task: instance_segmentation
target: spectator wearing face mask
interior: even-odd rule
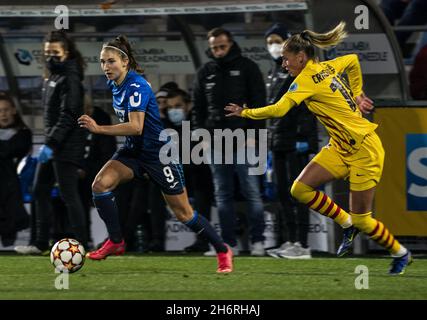
[[[39,150],[37,167],[34,185],[34,195],[36,215],[36,239],[34,245],[15,247],[16,252],[23,254],[44,254],[49,252],[50,246],[50,224],[53,213],[50,193],[54,183],[58,184],[60,195],[66,206],[72,234],[78,240],[87,248],[87,232],[85,215],[83,205],[79,193],[79,169],[83,167],[86,137],[86,131],[78,126],[77,119],[83,114],[84,96],[83,83],[85,63],[72,38],[63,30],[54,30],[47,34],[43,43],[46,70],[44,84],[42,90],[42,103],[44,110],[45,141]]]
[[[165,109],[166,119],[164,122],[165,128],[174,129],[180,137],[179,154],[181,159],[181,149],[182,143],[186,143],[190,141],[183,141],[181,135],[182,121],[188,121],[189,113],[191,109],[191,99],[188,93],[184,90],[177,88],[179,89],[169,90],[165,103]],[[184,174],[187,185],[187,191],[190,197],[193,193],[193,189],[190,177],[190,172],[188,164],[183,163]],[[200,214],[201,212],[198,210]]]
[[[185,91],[178,88],[173,90],[169,90],[168,95],[167,93],[165,104],[165,108],[169,125],[175,129],[180,129],[182,125],[182,121],[186,120],[190,110],[191,106],[191,100],[189,94]]]
[[[209,166],[203,163],[196,165],[191,163],[189,164],[183,164],[184,174],[187,185],[187,190],[190,197],[194,201],[193,205],[195,209],[209,220],[210,220],[210,212],[213,201],[213,185],[211,173]],[[189,95],[186,91],[180,89],[170,90],[167,96],[166,103],[167,122],[165,126],[176,130],[179,135],[181,133],[182,122],[188,120],[191,108],[191,99]],[[195,242],[191,245],[185,248],[184,251],[189,252],[205,252],[209,250],[209,244],[207,240],[201,236],[197,236]],[[181,144],[187,142],[180,139]]]

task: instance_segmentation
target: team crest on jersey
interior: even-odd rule
[[[292,83],[288,90],[289,92],[293,92],[297,90],[298,87],[297,83],[293,83],[293,85]]]
[[[131,97],[130,96],[129,102],[131,107],[136,107],[140,106],[141,102],[141,93],[136,92],[135,91]],[[134,99],[137,97],[137,100]]]

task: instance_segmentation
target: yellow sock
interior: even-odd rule
[[[395,255],[399,253],[403,247],[394,237],[390,232],[384,225],[383,223],[371,217],[372,211],[364,214],[358,214],[350,213],[354,226],[369,236],[373,240],[386,249],[393,255]]]
[[[293,184],[291,190],[291,195],[300,202],[305,204],[312,209],[317,212],[332,219],[344,228],[352,226],[350,215],[346,211],[341,208],[329,197],[321,191],[317,191],[301,182],[297,180]]]

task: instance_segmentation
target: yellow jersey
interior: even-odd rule
[[[375,130],[377,125],[363,118],[354,98],[362,93],[363,82],[360,65],[356,54],[350,54],[331,60],[319,63],[309,60],[305,67],[295,79],[283,97],[275,104],[261,108],[247,109],[242,110],[242,117],[254,119],[261,119],[284,116],[291,108],[300,104],[304,101],[308,108],[326,128],[332,143],[343,154],[353,154],[359,149],[366,135]],[[348,75],[349,85],[343,76],[344,71]]]

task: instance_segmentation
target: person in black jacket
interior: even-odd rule
[[[6,247],[12,245],[15,241],[17,231],[28,226],[29,222],[29,217],[25,210],[18,177],[17,172],[17,165],[21,159],[30,152],[32,145],[32,133],[22,120],[16,108],[12,99],[4,93],[0,93],[0,170],[2,177],[0,181],[0,233],[2,245]]]
[[[77,120],[83,113],[83,102],[84,92],[82,83],[84,63],[81,54],[76,48],[74,43],[63,30],[49,32],[44,41],[44,53],[47,69],[42,94],[42,103],[44,108],[45,134],[45,144],[40,148],[38,158],[39,164],[36,172],[34,192],[36,212],[36,223],[37,233],[35,246],[27,246],[17,252],[25,254],[40,254],[49,249],[49,220],[52,210],[51,205],[50,192],[55,181],[58,183],[60,194],[66,206],[73,236],[85,246],[87,245],[86,221],[83,206],[79,194],[79,178],[78,169],[83,165],[84,150],[86,138],[86,131],[78,126]]]
[[[207,54],[211,60],[201,67],[197,72],[194,87],[194,104],[192,114],[192,129],[202,128],[207,129],[212,133],[215,129],[242,129],[259,128],[262,124],[255,121],[239,118],[225,118],[224,107],[230,102],[245,104],[255,107],[262,106],[265,102],[265,86],[261,72],[257,64],[248,58],[242,56],[241,50],[229,31],[222,28],[215,28],[207,34],[209,46]],[[236,224],[236,215],[233,207],[234,185],[234,173],[238,176],[242,193],[248,204],[248,213],[252,246],[251,255],[264,255],[263,234],[265,226],[262,200],[260,194],[258,176],[248,174],[249,164],[236,164],[236,146],[234,146],[233,164],[211,164],[211,169],[214,182],[215,194],[223,240],[234,248],[234,252],[237,253]],[[255,146],[255,141],[247,141],[247,146],[239,146],[244,147]],[[205,255],[215,255],[213,251]]]
[[[277,193],[282,207],[278,215],[279,242],[283,244],[278,248],[267,250],[267,254],[274,257],[295,258],[311,258],[311,253],[307,241],[309,219],[308,208],[302,204],[298,204],[290,197],[290,187],[295,179],[309,161],[309,155],[317,152],[318,143],[316,118],[309,111],[305,105],[301,105],[297,108],[293,108],[285,117],[268,120],[267,124],[269,132],[269,148],[273,153],[273,169],[277,185]],[[273,66],[268,76],[267,87],[267,104],[273,104],[279,100],[288,89],[294,78],[287,73],[282,67],[281,51],[283,43],[290,35],[284,25],[280,23],[276,23],[266,31],[265,36],[267,48],[273,60]]]

